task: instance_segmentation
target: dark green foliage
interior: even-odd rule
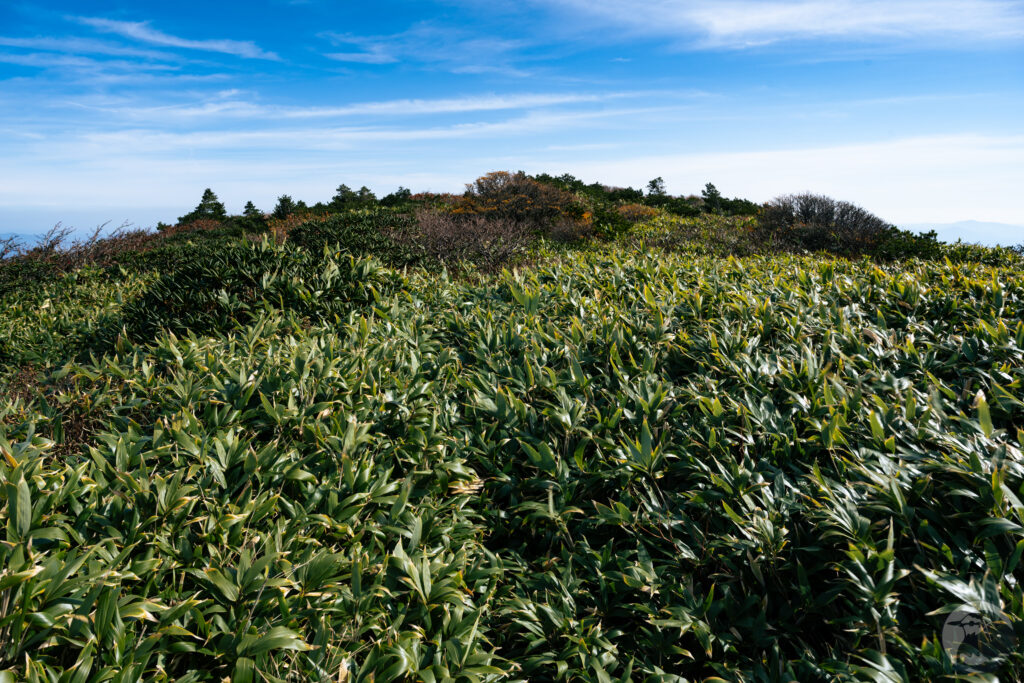
[[[952,263],[976,263],[994,266],[1018,266],[1024,262],[1024,248],[1019,247],[988,247],[981,245],[958,241],[952,244],[941,244],[940,257],[949,259]]]
[[[105,355],[47,373],[20,372],[0,413],[0,664],[21,678],[99,680],[266,680],[647,681],[684,680],[940,680],[957,672],[939,641],[947,612],[967,602],[1006,616],[1021,643],[1024,447],[1024,290],[1019,269],[920,261],[888,265],[785,255],[740,260],[624,251],[567,252],[556,262],[474,283],[413,271],[403,279],[362,258],[266,242],[238,245],[171,281],[126,283],[123,307],[88,274],[46,293],[64,312],[36,314],[39,326],[55,326],[88,297],[128,322],[156,309],[178,336],[162,331],[122,340]],[[1024,657],[1010,646],[993,666],[1003,680],[1020,679]]]
[[[821,195],[801,194],[778,197],[764,205],[758,217],[758,238],[766,243],[784,249],[803,249],[811,251],[828,251],[836,254],[851,255],[870,253],[890,232],[890,224],[858,206]]]
[[[196,208],[191,212],[177,219],[179,224],[185,224],[200,220],[223,220],[227,215],[225,207],[219,200],[214,192],[208,187],[204,192],[200,201]]]
[[[296,213],[297,206],[294,200],[288,194],[284,194],[280,196],[279,195],[277,203],[272,213],[273,217],[279,219],[284,219],[293,214]]]
[[[331,216],[325,221],[311,221],[300,226],[289,233],[289,242],[308,250],[317,252],[327,247],[355,255],[372,255],[389,266],[400,267],[417,263],[421,260],[421,250],[416,248],[411,237],[415,225],[412,217],[406,214],[384,209],[365,211],[357,211]]]
[[[345,209],[354,207],[358,198],[357,193],[350,188],[345,184],[341,184],[337,189],[330,203],[330,207],[335,211],[340,211]]]
[[[711,202],[696,196],[673,196],[667,193],[664,178],[658,177],[648,182],[646,195],[640,189],[612,187],[599,183],[587,184],[571,175],[552,176],[548,174],[540,174],[532,177],[537,181],[567,190],[587,199],[590,205],[613,207],[629,204],[642,204],[663,209],[677,216],[686,217],[699,216],[702,212],[719,213],[730,216],[752,216],[758,213],[759,205],[748,200],[737,198],[729,199],[722,196],[710,182],[705,188],[705,192],[710,188],[714,189],[714,195]]]
[[[757,216],[761,207],[757,203],[741,198],[734,198],[730,199],[722,198],[721,201],[722,212],[727,215],[736,216]]]
[[[630,229],[631,224],[623,215],[616,211],[612,205],[602,202],[596,202],[590,207],[595,235],[607,239],[623,234]]]
[[[396,191],[382,197],[379,204],[383,207],[397,207],[405,205],[410,202],[412,194],[411,190],[400,186]]]
[[[377,204],[377,199],[373,192],[364,186],[357,191],[353,190],[343,183],[338,188],[328,207],[332,211],[338,212],[362,208],[369,208]]]
[[[720,213],[722,209],[722,204],[723,198],[721,194],[713,184],[709,182],[702,191],[701,196],[707,211],[710,213]]]
[[[29,289],[34,289],[58,276],[60,272],[52,262],[44,259],[22,258],[14,258],[0,262],[0,299],[8,295]]]
[[[702,206],[700,202],[686,197],[676,197],[667,199],[660,207],[675,215],[683,217],[693,217],[701,215],[703,212]]]
[[[268,227],[268,222],[266,217],[258,211],[254,213],[230,217],[226,222],[233,227],[237,227],[242,233],[258,233],[265,232]]]
[[[938,240],[936,232],[932,231],[916,234],[890,226],[877,240],[871,251],[872,256],[884,260],[890,260],[908,258],[937,259],[944,255],[944,245]]]
[[[668,196],[667,195],[664,178],[658,177],[648,182],[647,187],[647,197],[650,198],[654,197],[659,198]]]
[[[397,282],[390,274],[384,275],[369,261],[354,262],[350,256],[342,256],[325,246],[318,250],[289,245],[279,246],[264,240],[260,243],[236,243],[228,247],[193,255],[192,260],[157,280],[141,298],[125,306],[120,327],[111,328],[111,333],[126,332],[131,340],[141,341],[151,338],[163,329],[180,334],[188,332],[201,335],[221,333],[247,325],[271,308],[276,308],[313,321],[332,320],[342,317],[351,309],[373,303],[381,291],[390,291]]]

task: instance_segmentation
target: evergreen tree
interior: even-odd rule
[[[409,200],[412,194],[411,190],[401,186],[396,191],[385,196],[380,200],[380,204],[386,207],[399,205]]]
[[[702,192],[702,197],[705,203],[705,210],[710,213],[720,213],[722,208],[722,203],[723,199],[721,194],[713,184],[708,182]]]
[[[255,206],[252,201],[248,201],[245,206],[243,210],[243,216],[250,218],[257,218],[262,216],[262,212],[258,210]]]
[[[178,224],[183,224],[193,222],[201,219],[224,220],[227,216],[225,205],[221,203],[212,189],[207,188],[203,194],[199,204],[193,211],[178,219]]]
[[[363,185],[357,193],[357,200],[362,204],[371,204],[376,203],[377,199],[374,193],[370,189]]]
[[[359,195],[345,184],[341,184],[337,189],[335,194],[331,202],[331,206],[334,210],[339,211],[350,208],[359,201]]]
[[[658,177],[648,182],[647,187],[647,193],[648,197],[662,197],[666,196],[665,182],[662,177]]]
[[[278,202],[273,212],[273,217],[280,219],[286,218],[296,212],[297,206],[293,199],[288,195],[285,194],[278,197]]]

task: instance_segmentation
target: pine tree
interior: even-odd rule
[[[359,195],[345,184],[341,184],[337,189],[335,194],[331,202],[331,207],[336,211],[340,211],[347,208],[350,208],[359,201]]]
[[[723,199],[721,194],[715,186],[709,181],[702,192],[702,197],[705,203],[705,208],[708,213],[720,213],[722,208],[722,203]]]
[[[227,216],[225,206],[211,189],[207,188],[203,194],[199,204],[193,211],[178,219],[178,224],[183,224],[193,222],[201,219],[224,220]]]
[[[296,212],[296,204],[290,196],[285,194],[278,197],[278,202],[273,212],[273,217],[281,219],[286,218]]]
[[[243,210],[243,215],[249,218],[257,218],[262,216],[262,212],[258,210],[252,201],[248,201],[245,206]]]
[[[408,201],[412,195],[412,191],[401,186],[396,191],[385,196],[380,200],[380,204],[386,207],[399,205]]]
[[[357,193],[357,198],[360,203],[367,204],[375,203],[377,199],[374,193],[370,189],[363,185]]]
[[[648,197],[662,197],[666,196],[665,182],[663,178],[658,177],[648,182],[647,187],[647,193]]]

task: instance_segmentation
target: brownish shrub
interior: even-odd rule
[[[649,220],[659,215],[659,209],[641,204],[632,203],[620,206],[616,208],[617,213],[631,223],[636,223]]]
[[[7,237],[9,238],[0,239],[0,261],[8,257],[14,257],[24,252],[24,248],[23,243],[20,242],[17,237]]]
[[[534,229],[545,233],[564,218],[581,218],[584,211],[572,194],[557,187],[536,181],[522,172],[513,173],[499,171],[490,173],[467,185],[466,192],[452,208],[452,213],[494,216],[529,225]]]
[[[555,241],[565,243],[570,243],[592,238],[599,234],[596,232],[591,213],[585,213],[580,219],[564,218],[556,222],[549,228],[546,236]]]
[[[131,229],[128,224],[123,225],[105,237],[99,237],[104,226],[97,227],[92,234],[83,239],[77,239],[68,244],[72,229],[57,225],[40,238],[35,246],[27,249],[21,249],[12,255],[22,258],[46,263],[58,272],[64,272],[78,268],[88,263],[104,266],[112,264],[116,256],[127,251],[140,251],[165,237],[167,233],[157,233],[139,229]]]
[[[421,209],[416,212],[416,227],[414,231],[393,235],[397,240],[418,248],[428,257],[444,263],[452,264],[461,261],[470,261],[487,271],[495,270],[519,257],[525,255],[535,233],[527,223],[507,217],[449,213]]]
[[[144,253],[162,245],[167,238],[177,234],[216,230],[223,227],[219,220],[201,219],[185,225],[169,226],[157,232],[132,228],[126,223],[105,237],[100,236],[105,225],[98,226],[89,237],[68,241],[73,231],[58,224],[46,234],[39,238],[34,246],[26,247],[12,240],[0,241],[0,276],[0,295],[25,286],[37,286],[55,277],[88,265],[110,267],[131,259],[132,255]]]

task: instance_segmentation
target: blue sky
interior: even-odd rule
[[[401,185],[417,190],[456,191],[477,176],[497,168],[574,174],[588,181],[638,186],[661,175],[672,193],[695,193],[710,180],[725,194],[762,201],[786,192],[814,191],[853,201],[897,224],[985,220],[1024,225],[1024,0],[647,0],[392,1],[370,3],[272,0],[158,3],[4,1],[0,6],[0,232],[38,232],[59,220],[84,228],[107,219],[147,225],[177,217],[194,206],[205,187],[212,187],[234,213],[249,199],[267,211],[282,192],[310,202],[328,199],[341,182],[386,193]]]

